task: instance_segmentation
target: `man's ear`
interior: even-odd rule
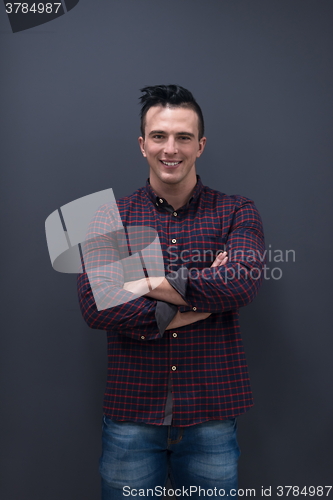
[[[144,148],[145,141],[141,135],[138,139],[139,144],[140,148],[141,151],[144,157],[146,157],[146,154]]]
[[[202,137],[199,141],[199,148],[197,153],[197,157],[200,157],[202,153],[204,150],[206,143],[206,139],[207,141],[206,137]]]

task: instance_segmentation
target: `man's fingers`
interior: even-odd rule
[[[216,267],[221,265],[225,265],[228,261],[227,252],[225,251],[218,254],[211,267]]]

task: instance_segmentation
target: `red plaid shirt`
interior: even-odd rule
[[[165,303],[143,297],[103,310],[97,309],[86,272],[78,275],[78,291],[81,310],[85,320],[91,328],[106,330],[108,338],[108,373],[104,404],[104,412],[109,418],[122,421],[131,421],[163,425],[169,377],[172,385],[173,413],[172,425],[177,426],[188,426],[211,420],[221,420],[242,414],[253,404],[247,366],[240,333],[238,308],[249,304],[256,295],[261,282],[264,257],[264,240],[261,219],[252,201],[240,196],[229,196],[204,186],[199,178],[191,200],[183,207],[176,211],[153,192],[149,182],[130,196],[118,200],[117,205],[124,226],[150,226],[158,232],[164,260],[165,271],[170,284],[176,288],[190,306],[179,306],[180,311],[194,310],[213,313],[206,319],[177,329],[164,331],[158,313],[159,307]],[[105,228],[109,223],[108,206],[104,205],[96,214],[93,233],[107,233]],[[225,248],[228,252],[228,264],[217,268],[210,267],[217,253]],[[184,272],[176,273],[182,267]]]

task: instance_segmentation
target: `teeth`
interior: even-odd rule
[[[181,162],[168,162],[162,161],[165,165],[170,166],[174,166],[180,163]]]

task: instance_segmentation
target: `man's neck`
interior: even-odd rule
[[[155,193],[160,197],[164,199],[176,210],[177,210],[183,206],[188,202],[191,197],[196,185],[197,181],[195,176],[195,182],[192,182],[187,186],[175,184],[158,183],[158,185],[154,185],[156,184],[150,180],[151,186]]]

